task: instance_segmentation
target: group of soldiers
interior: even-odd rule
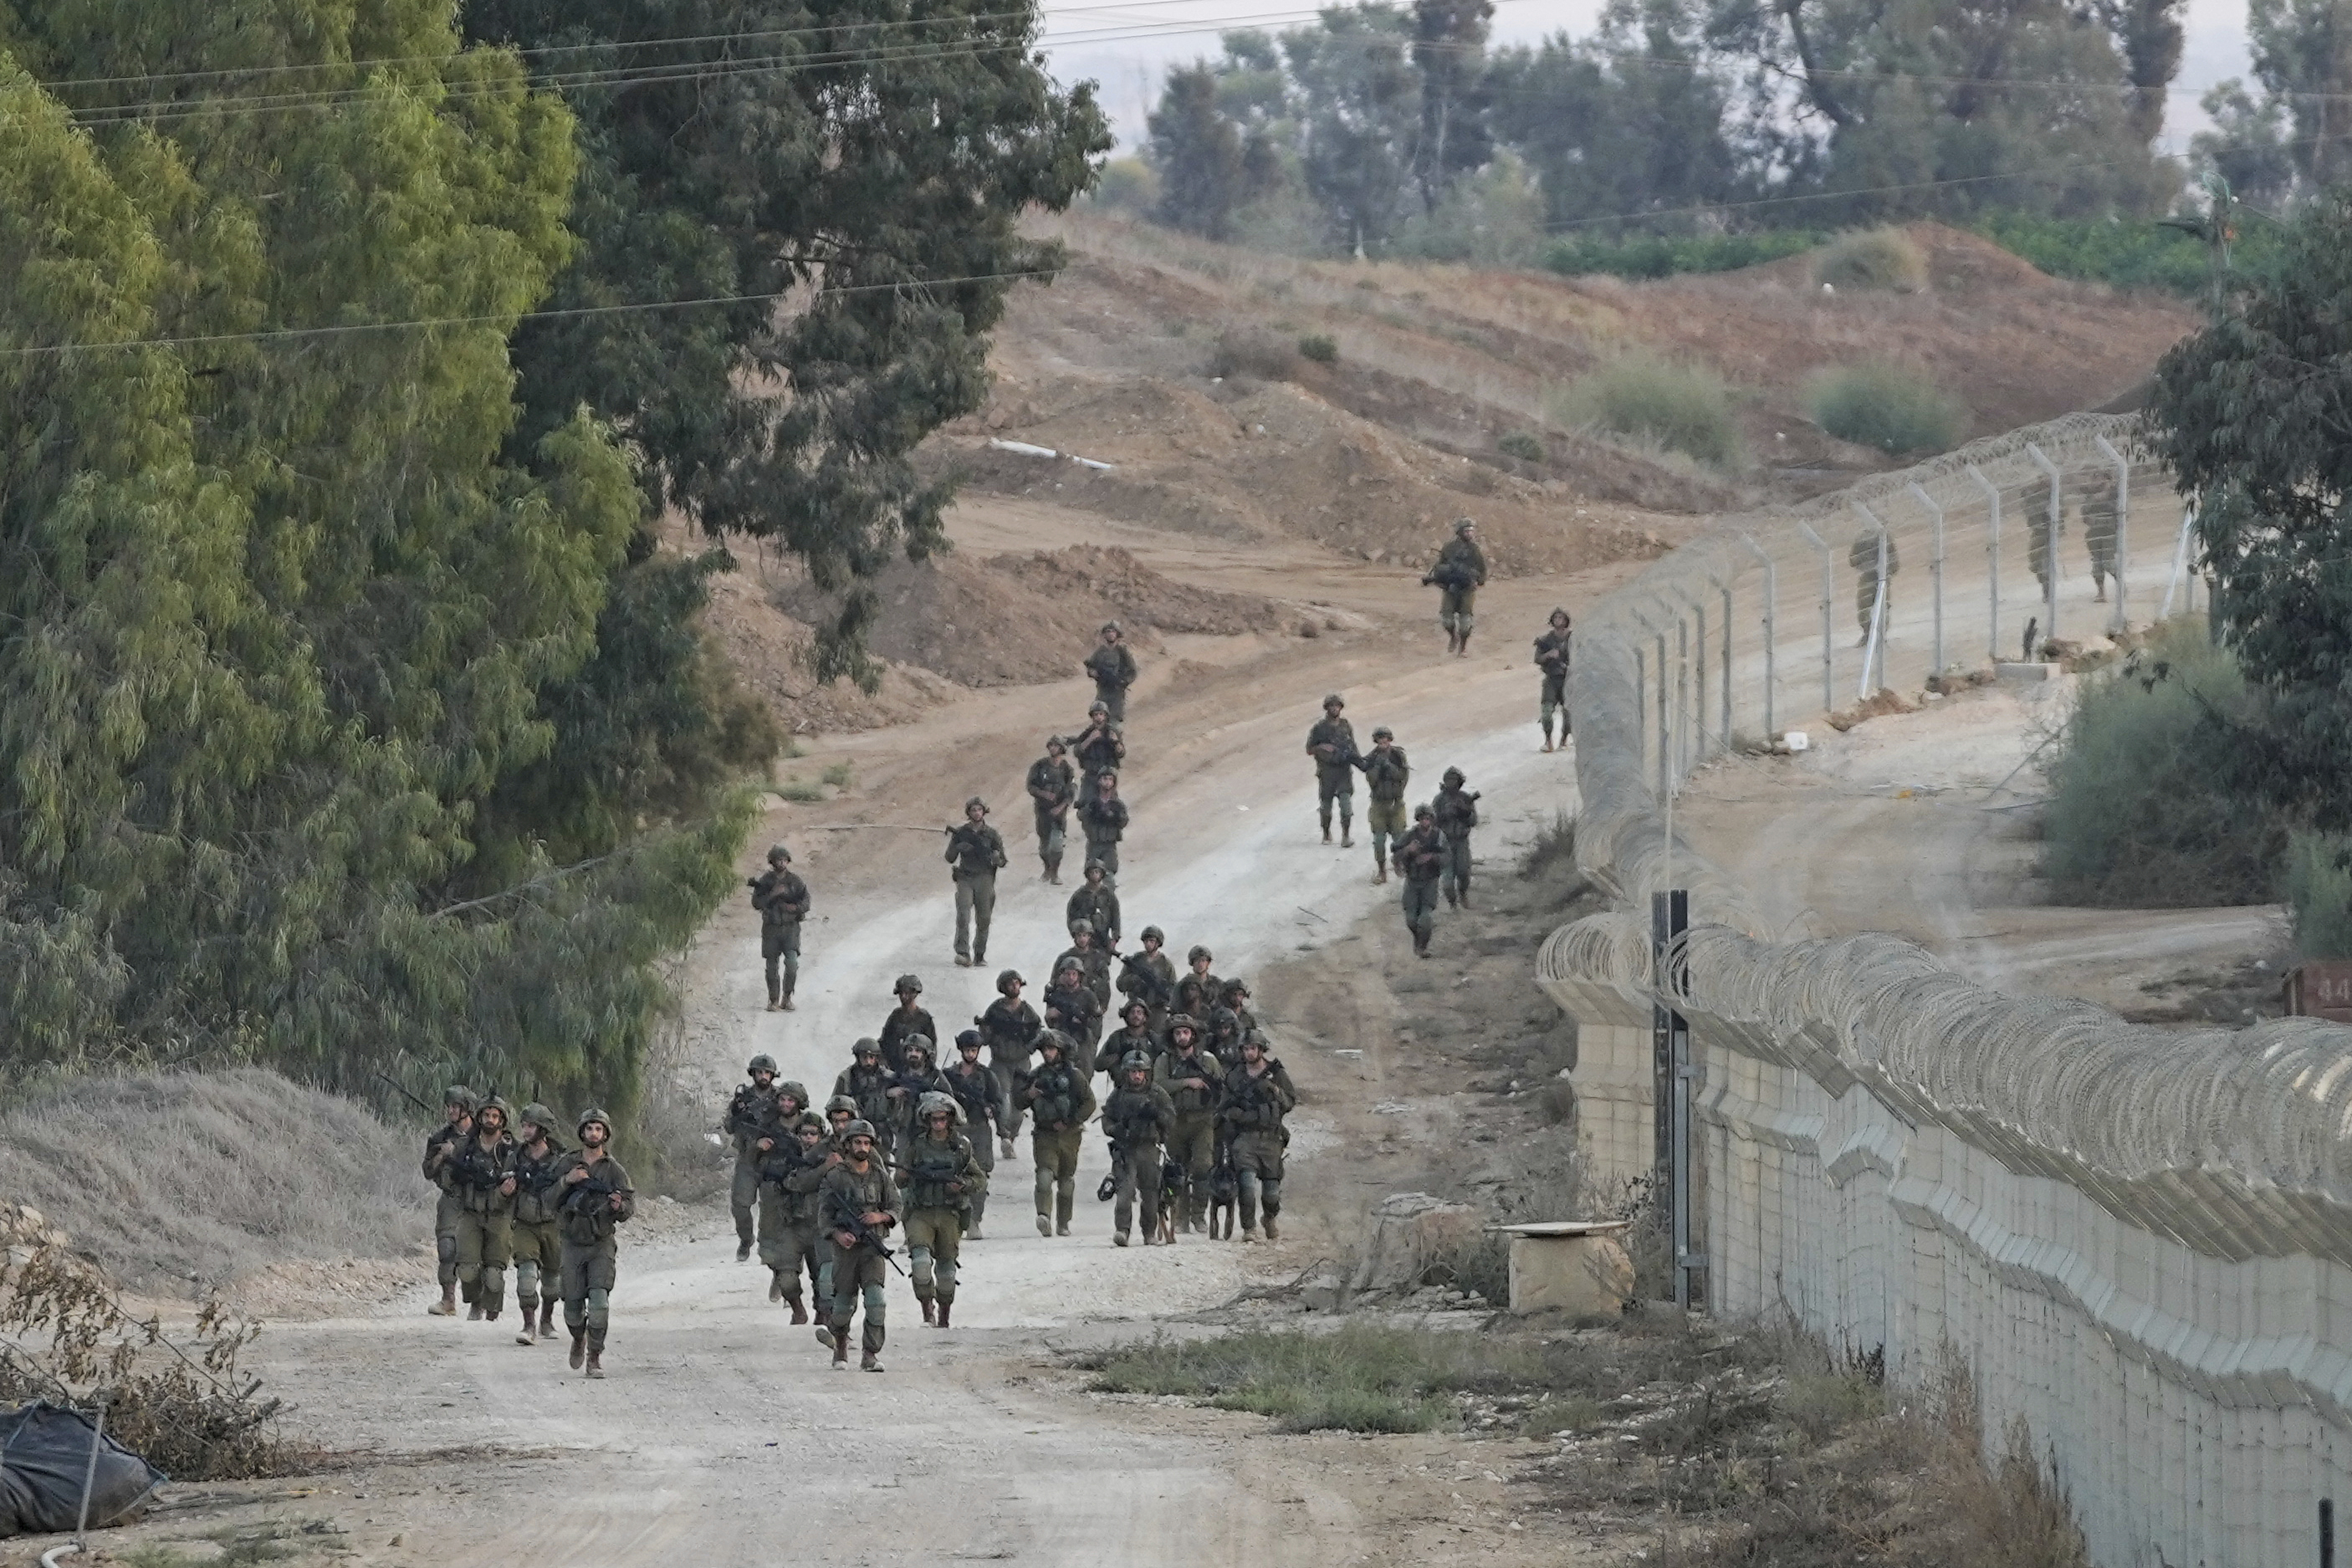
[[[570,1366],[600,1379],[617,1266],[617,1227],[635,1213],[635,1192],[626,1171],[610,1151],[613,1124],[604,1111],[591,1106],[575,1118],[576,1148],[562,1147],[554,1113],[538,1103],[524,1105],[519,1115],[496,1093],[478,1099],[464,1085],[452,1085],[445,1094],[445,1124],[427,1137],[422,1169],[439,1192],[435,1220],[441,1299],[427,1310],[436,1315],[455,1316],[461,1295],[470,1321],[498,1322],[505,1309],[507,1268],[515,1266],[520,1345],[554,1338],[553,1316],[560,1298],[571,1340]]]
[[[1340,693],[1323,698],[1323,717],[1309,729],[1305,747],[1317,769],[1318,812],[1323,842],[1329,843],[1336,807],[1342,849],[1352,847],[1354,776],[1363,773],[1370,800],[1367,814],[1376,884],[1387,883],[1392,866],[1402,880],[1402,907],[1417,956],[1428,957],[1440,891],[1448,905],[1469,905],[1472,872],[1471,833],[1478,824],[1478,792],[1469,790],[1461,768],[1447,767],[1433,798],[1412,808],[1411,826],[1407,826],[1405,800],[1412,770],[1409,758],[1387,725],[1373,728],[1371,750],[1360,750]],[[1556,612],[1564,641],[1565,612]]]
[[[887,1334],[886,1270],[898,1268],[893,1235],[903,1237],[907,1275],[928,1326],[951,1327],[962,1241],[981,1239],[993,1172],[1028,1125],[1037,1234],[1051,1239],[1070,1237],[1086,1129],[1098,1124],[1109,1142],[1113,1168],[1097,1195],[1113,1202],[1113,1242],[1173,1245],[1181,1235],[1214,1231],[1214,1209],[1238,1207],[1242,1240],[1278,1240],[1286,1125],[1297,1091],[1254,1016],[1247,984],[1214,976],[1210,950],[1195,946],[1181,977],[1164,952],[1164,933],[1151,925],[1111,976],[1118,919],[1116,897],[1095,874],[1069,900],[1071,946],[1056,959],[1042,1010],[1024,998],[1025,977],[1009,968],[997,977],[998,998],[955,1037],[953,1061],[940,1062],[919,976],[899,976],[892,1007],[875,1035],[858,1039],[822,1108],[765,1053],[752,1058],[721,1119],[738,1156],[730,1198],[740,1261],[757,1254],[770,1272],[769,1295],[832,1349],[835,1366],[846,1366],[851,1326],[859,1321],[860,1367],[878,1372]],[[1104,1031],[1114,985],[1124,999],[1117,1030]]]

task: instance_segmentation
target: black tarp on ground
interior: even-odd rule
[[[100,1441],[94,1475],[89,1469],[94,1423],[78,1411],[39,1401],[0,1414],[0,1539],[21,1533],[50,1533],[74,1531],[79,1519],[85,1476],[91,1476],[89,1522],[93,1527],[114,1523],[137,1508],[168,1478],[109,1437]]]

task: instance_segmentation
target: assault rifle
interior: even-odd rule
[[[897,1272],[906,1278],[906,1270],[897,1262],[897,1253],[887,1245],[886,1233],[868,1224],[858,1215],[845,1213],[832,1229],[852,1235],[856,1245],[869,1247]]]
[[[611,1216],[610,1198],[615,1195],[629,1196],[634,1190],[616,1186],[611,1176],[613,1161],[607,1159],[595,1162],[587,1179],[569,1186],[558,1207],[564,1215],[593,1219],[600,1224]],[[580,1201],[584,1197],[594,1199],[593,1203],[583,1205]]]
[[[1140,999],[1155,1010],[1164,1009],[1171,1000],[1169,987],[1152,967],[1142,961],[1151,956],[1139,948],[1137,952],[1121,956],[1122,973],[1118,988],[1131,999]]]
[[[1112,1159],[1111,1168],[1099,1185],[1096,1195],[1098,1201],[1109,1202],[1116,1197],[1122,1176],[1129,1167],[1130,1161],[1127,1149],[1120,1140],[1115,1137],[1109,1140],[1109,1148]]]

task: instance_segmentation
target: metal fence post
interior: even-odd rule
[[[1857,500],[1853,507],[1875,530],[1875,578],[1873,607],[1865,641],[1857,700],[1866,698],[1871,690],[1873,662],[1876,661],[1880,687],[1886,685],[1885,655],[1890,593],[1888,579],[1889,534],[1886,526],[1866,505]]]
[[[1650,726],[1647,706],[1646,653],[1638,640],[1632,640],[1636,666],[1636,705],[1635,711],[1640,737],[1639,757],[1646,764],[1648,734]]]
[[[1706,653],[1706,617],[1704,597],[1694,595],[1692,604],[1696,628],[1694,640],[1695,691],[1693,750],[1696,763],[1703,764],[1707,754],[1705,721],[1708,707]]]
[[[2000,543],[2002,511],[2000,491],[1973,464],[1964,470],[1984,495],[1988,503],[1989,609],[1988,651],[1990,657],[1996,664],[2000,660]]]
[[[2035,444],[2028,443],[2025,447],[2026,454],[2041,468],[2048,481],[2049,494],[2045,528],[2045,620],[2042,633],[2045,642],[2058,636],[2058,588],[2060,567],[2058,546],[2063,506],[2063,472]]]
[[[1676,789],[1688,774],[1688,741],[1683,735],[1683,716],[1689,711],[1690,682],[1689,657],[1689,622],[1687,615],[1678,612],[1675,622],[1675,651],[1673,718],[1676,738],[1675,764],[1669,783]]]
[[[1776,652],[1775,619],[1777,601],[1777,569],[1775,559],[1759,546],[1750,535],[1743,533],[1738,536],[1744,546],[1764,567],[1765,581],[1762,618],[1765,660],[1763,702],[1764,737],[1768,742],[1775,737]]]
[[[2115,465],[2116,487],[2115,554],[2112,573],[2115,582],[2115,600],[2111,618],[2111,629],[2120,632],[2128,626],[2126,612],[2126,573],[2128,550],[2129,464],[2112,445],[2105,435],[2096,435],[2095,442],[2099,450]]]
[[[1729,748],[1733,720],[1733,592],[1727,582],[1719,582],[1723,606],[1722,627],[1722,666],[1721,724],[1719,737],[1726,749]]]
[[[2189,545],[2195,520],[2195,508],[2191,506],[2183,508],[2179,532],[2158,621],[2170,618],[2175,592],[2180,586],[2189,563]],[[2193,610],[2194,573],[2187,573],[2189,595],[2183,607],[2185,613]]]
[[[1932,535],[1930,561],[1933,603],[1932,632],[1933,671],[1939,678],[1945,669],[1944,609],[1945,510],[1920,484],[1914,482],[1907,488],[1930,517]]]
[[[1833,571],[1831,549],[1809,525],[1798,523],[1798,530],[1820,551],[1822,569],[1820,605],[1822,619],[1822,656],[1823,712],[1834,712],[1833,665],[1832,608],[1833,594]]]

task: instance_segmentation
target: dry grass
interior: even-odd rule
[[[118,1279],[151,1287],[169,1281],[215,1288],[267,1262],[299,1258],[390,1257],[415,1254],[429,1240],[432,1194],[416,1169],[422,1142],[383,1123],[358,1103],[305,1088],[266,1070],[245,1068],[213,1073],[160,1072],[68,1081],[40,1092],[0,1117],[0,1192],[39,1209]]]
[[[1880,290],[1911,294],[1928,287],[1928,261],[1920,246],[1900,229],[1883,228],[1845,234],[1819,249],[1812,258],[1813,279],[1840,290]]]

